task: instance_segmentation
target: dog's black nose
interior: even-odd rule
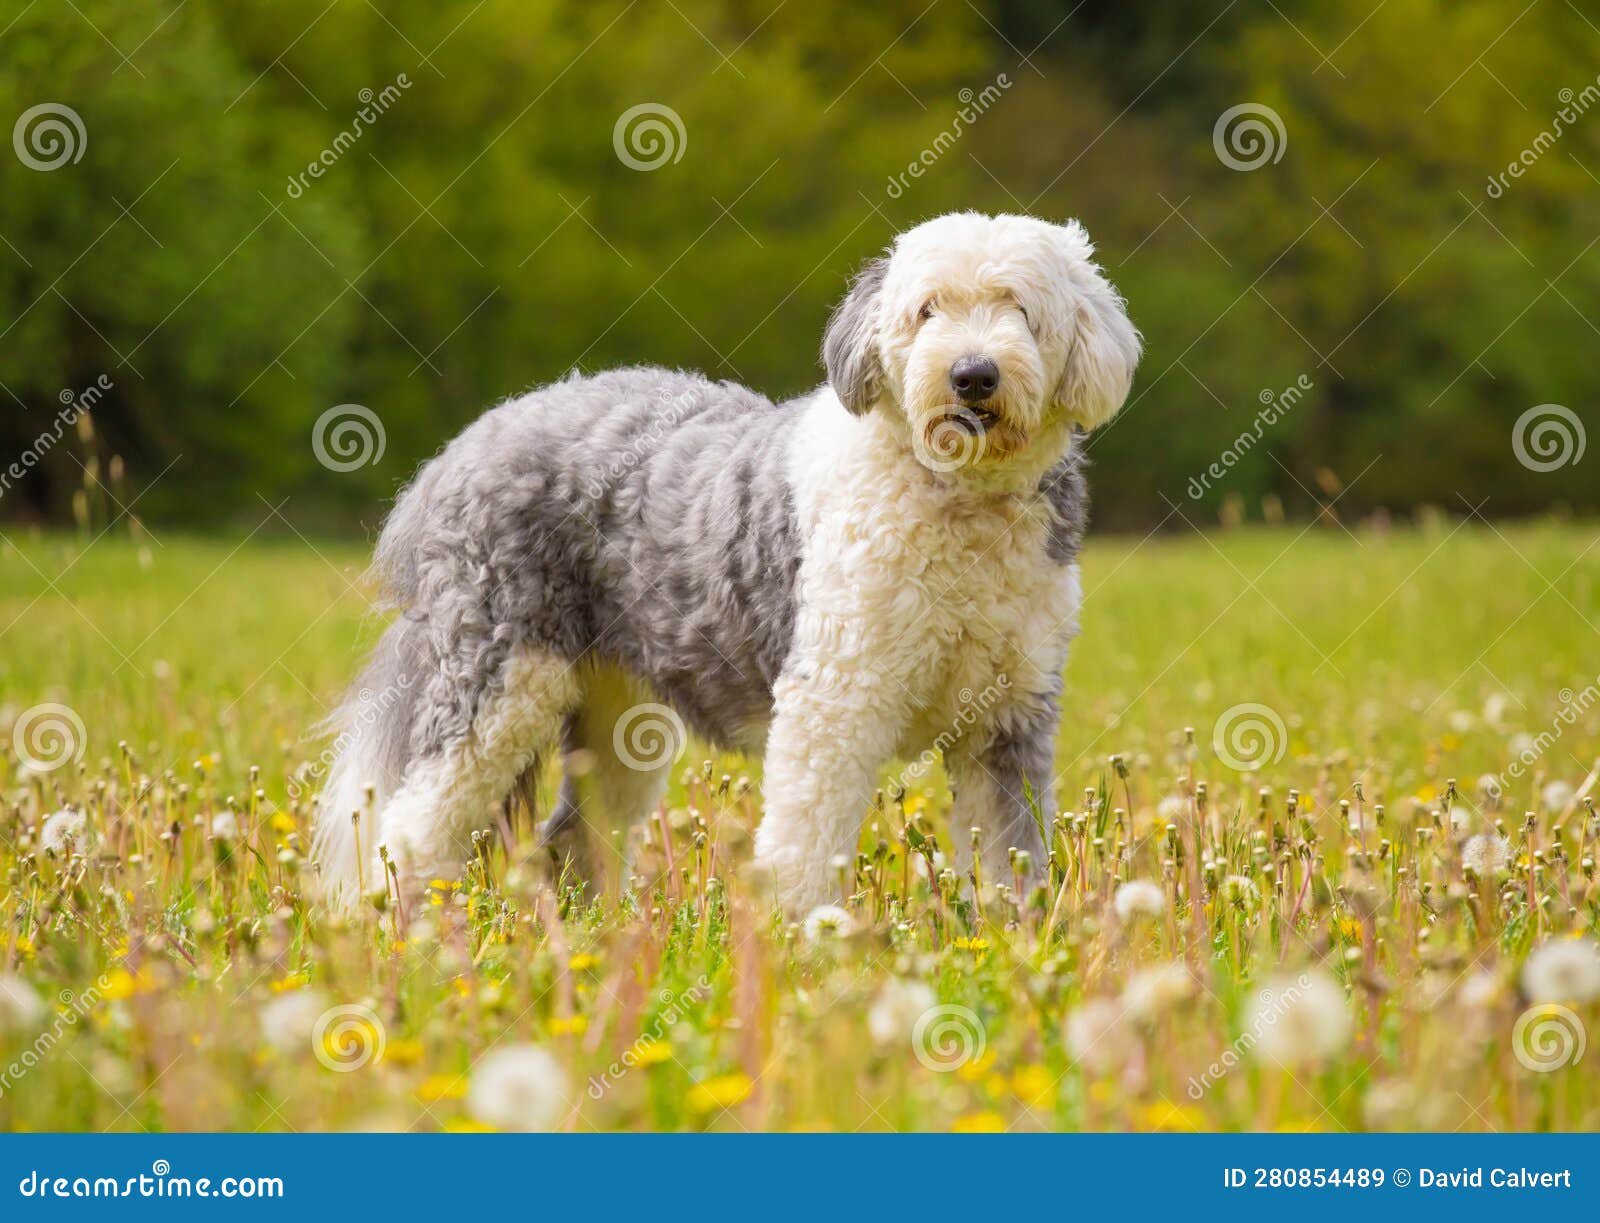
[[[999,387],[1000,375],[996,363],[990,358],[969,356],[956,361],[950,370],[950,385],[960,400],[971,403],[981,402],[991,397]]]

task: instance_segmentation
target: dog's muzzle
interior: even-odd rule
[[[1000,374],[998,366],[993,359],[979,356],[967,356],[956,361],[951,367],[949,377],[951,389],[962,403],[969,406],[979,404],[991,398],[1000,387]]]

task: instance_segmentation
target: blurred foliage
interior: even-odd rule
[[[1559,402],[1592,422],[1600,297],[1600,117],[1581,114],[1498,194],[1488,182],[1555,125],[1564,100],[1595,84],[1591,21],[1573,4],[1509,9],[1483,0],[1137,6],[1023,0],[791,4],[768,0],[643,2],[279,0],[271,5],[38,0],[0,23],[0,114],[9,123],[43,101],[70,105],[88,133],[80,159],[41,173],[7,157],[0,209],[0,454],[36,451],[37,466],[0,501],[5,516],[64,515],[86,476],[121,455],[141,516],[254,522],[288,496],[297,522],[369,522],[414,466],[489,402],[570,370],[644,361],[695,367],[784,395],[815,383],[820,328],[852,269],[907,224],[957,206],[1082,218],[1149,343],[1129,410],[1092,441],[1099,522],[1129,528],[1281,503],[1300,514],[1337,495],[1341,514],[1434,503],[1501,514],[1600,502],[1585,463],[1536,473],[1514,459],[1512,425],[1532,405]],[[317,465],[310,436],[320,414],[346,401],[368,405],[386,430],[381,461],[341,474]],[[1248,172],[1228,168],[1212,147],[1217,116],[1244,101],[1269,106],[1283,122],[1282,156]],[[612,145],[617,117],[642,102],[669,106],[683,122],[682,155],[648,174],[628,168]],[[1314,389],[1197,500],[1189,483],[1254,423],[1261,401],[1304,375]],[[1010,85],[904,192],[888,187],[999,73]],[[113,386],[94,410],[95,438],[40,448],[65,399],[105,376]],[[390,98],[371,125],[356,118],[373,94]],[[321,177],[296,179],[336,148]]]

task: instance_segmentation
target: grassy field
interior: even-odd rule
[[[403,929],[392,910],[338,923],[308,904],[308,800],[291,798],[290,778],[322,748],[309,734],[380,627],[361,595],[362,549],[280,537],[221,540],[9,534],[0,546],[0,1120],[9,1129],[677,1128],[1600,1129],[1600,1075],[1575,1056],[1600,1019],[1590,775],[1600,757],[1600,530],[1569,524],[1502,526],[1439,520],[1401,531],[1326,526],[1094,542],[1085,555],[1083,633],[1070,665],[1048,886],[1020,896],[1009,880],[984,880],[981,899],[945,869],[947,795],[936,771],[901,792],[890,772],[834,911],[786,927],[739,869],[759,810],[757,761],[688,750],[665,810],[638,832],[635,891],[597,906],[552,890],[533,847],[495,848]]]

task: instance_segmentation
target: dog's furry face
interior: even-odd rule
[[[868,263],[829,324],[822,351],[830,383],[844,405],[857,414],[881,408],[903,423],[912,452],[935,471],[990,467],[1027,455],[1051,461],[1067,446],[1073,424],[1092,429],[1111,417],[1125,401],[1139,353],[1139,336],[1126,316],[1121,299],[1094,264],[1092,244],[1077,222],[1056,225],[1023,216],[962,213],[935,218],[899,236],[887,257]]]

